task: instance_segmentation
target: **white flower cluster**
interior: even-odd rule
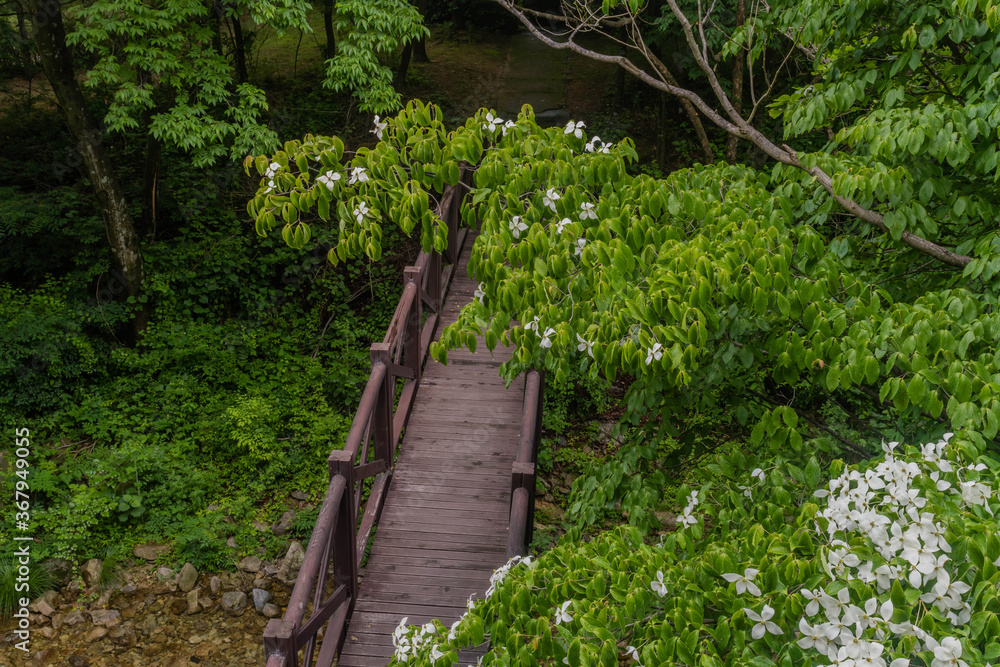
[[[506,136],[508,130],[516,126],[515,122],[509,120],[505,121],[489,112],[485,118],[486,122],[482,124],[482,129],[487,130],[491,133],[494,133],[499,126],[501,128],[502,136]]]
[[[827,520],[826,532],[831,546],[824,561],[831,576],[844,580],[858,579],[885,594],[898,579],[921,591],[920,601],[935,607],[956,626],[969,623],[972,608],[963,598],[971,586],[955,579],[948,565],[952,549],[945,537],[946,528],[932,512],[922,512],[928,501],[912,483],[918,476],[926,474],[941,492],[951,489],[967,505],[984,505],[988,511],[992,488],[979,482],[958,480],[958,487],[943,476],[958,477],[960,470],[983,470],[982,465],[956,469],[944,456],[951,433],[940,442],[924,445],[920,462],[901,459],[894,454],[897,443],[883,445],[886,456],[878,465],[862,473],[853,469],[830,481],[827,489],[817,491],[815,495],[827,499],[827,506],[819,515]],[[800,591],[806,601],[805,616],[800,622],[799,647],[817,649],[840,667],[887,667],[881,655],[890,633],[898,637],[913,636],[936,656],[931,667],[963,667],[961,643],[952,637],[937,640],[911,622],[893,623],[893,604],[873,598],[857,606],[850,601],[850,588],[844,587],[834,596],[821,589]],[[862,560],[846,541],[855,535],[863,535],[885,563],[877,566],[873,560]],[[905,667],[907,659],[892,660],[891,667]],[[819,614],[822,606],[822,622],[808,621]]]
[[[395,658],[401,662],[405,662],[423,648],[430,644],[429,657],[433,663],[445,656],[446,652],[441,650],[437,627],[433,621],[420,626],[411,627],[407,625],[408,617],[403,617],[392,635]],[[484,599],[489,598],[501,583],[512,567],[520,563],[526,566],[531,565],[532,557],[515,556],[491,575],[490,585],[484,595]],[[466,617],[475,607],[475,603],[470,595],[466,611],[461,618],[453,623],[445,639],[448,642],[453,642],[456,638],[459,626]],[[565,617],[563,620],[567,622],[572,619],[566,612],[569,602],[563,605],[561,610]]]
[[[682,529],[688,526],[696,524],[697,520],[692,513],[699,503],[697,491],[692,491],[689,496],[687,505],[682,514],[676,518],[676,522]]]
[[[552,345],[552,337],[557,333],[555,329],[551,327],[544,329],[544,332],[540,330],[540,320],[538,316],[535,316],[531,322],[524,326],[524,329],[530,331],[534,331],[542,340],[539,345],[544,348],[550,348]]]
[[[612,144],[604,142],[597,136],[595,134],[585,146],[585,151],[590,152],[609,153],[609,148]]]

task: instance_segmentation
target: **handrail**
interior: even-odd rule
[[[471,181],[471,169],[462,162],[460,184],[446,187],[435,213],[448,227],[447,266],[442,269],[442,252],[420,252],[414,265],[404,268],[404,289],[382,341],[371,345],[371,372],[343,448],[332,450],[328,458],[330,483],[283,619],[270,619],[264,633],[266,667],[330,667],[342,648],[346,626],[357,600],[359,568],[386,496],[395,461],[397,444],[410,414],[426,356],[437,327],[440,309],[468,232],[458,228],[460,208]],[[364,511],[360,509],[363,483],[372,480]],[[312,660],[320,628],[327,626],[317,658]],[[398,380],[404,381],[399,399],[395,401]],[[329,572],[333,574],[332,591],[327,592]],[[311,614],[306,618],[311,593]],[[305,651],[300,663],[299,651]],[[429,309],[425,319],[424,305]]]
[[[533,369],[526,375],[521,429],[518,445],[517,455],[512,467],[511,484],[511,499],[507,553],[508,560],[514,556],[524,556],[527,552],[527,546],[533,540],[533,531],[536,487],[536,465],[541,433],[541,423],[544,392],[544,377],[542,372]]]

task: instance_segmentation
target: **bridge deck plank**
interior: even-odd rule
[[[509,357],[510,350],[498,347],[491,355],[480,338],[476,354],[456,351],[448,355],[448,367],[428,359],[400,449],[400,454],[365,569],[359,595],[339,661],[339,667],[373,667],[386,665],[392,655],[391,634],[402,617],[409,616],[409,623],[423,623],[435,617],[449,626],[464,613],[469,595],[486,591],[492,571],[506,562],[511,467],[515,458],[523,403],[523,381],[517,379],[508,390],[499,376],[499,365]],[[456,320],[459,308],[472,299],[476,286],[467,272],[470,238],[442,310],[439,331]],[[462,662],[475,661],[483,652],[482,647],[461,654]]]

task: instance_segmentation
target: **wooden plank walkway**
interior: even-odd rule
[[[480,338],[476,354],[463,350],[449,353],[447,366],[427,360],[373,542],[338,667],[386,666],[393,653],[391,634],[405,615],[409,624],[422,624],[436,617],[448,626],[463,614],[470,594],[486,592],[492,572],[505,563],[510,503],[511,470],[516,454],[523,407],[523,380],[518,379],[506,390],[498,366],[510,356],[510,350],[498,347],[493,357]],[[467,271],[468,255],[474,236],[470,233],[444,306],[438,330],[456,321],[460,308],[471,300],[476,287]],[[464,664],[477,662],[478,652],[461,653],[459,657]]]

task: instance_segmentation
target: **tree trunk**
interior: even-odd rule
[[[738,113],[742,113],[742,104],[744,69],[744,56],[741,48],[734,58],[732,69],[732,92],[731,96],[733,104]],[[726,160],[731,163],[736,163],[738,137],[730,135],[727,142],[726,155]],[[736,0],[736,27],[744,26],[746,20],[746,0]]]
[[[237,74],[238,82],[242,84],[248,82],[248,74],[246,58],[246,52],[244,36],[238,8],[234,5],[232,6],[233,12],[229,18],[234,40],[234,58]]]
[[[406,76],[413,49],[413,42],[411,41],[406,44],[403,49],[398,70],[396,74],[396,84],[400,86],[405,85]]]
[[[211,0],[210,16],[209,19],[213,31],[212,40],[213,48],[220,56],[224,56],[221,36],[222,30],[222,26],[224,19],[224,13],[222,5],[222,0]]]
[[[412,51],[413,61],[419,63],[425,63],[430,62],[426,49],[426,36],[421,36],[419,40],[414,43]],[[427,4],[426,0],[416,0],[415,4],[422,18],[426,17]]]
[[[325,58],[328,60],[334,58],[336,51],[335,33],[333,23],[335,4],[335,0],[324,0],[323,10],[325,34],[326,34]]]
[[[142,217],[139,232],[140,238],[144,238],[148,235],[150,240],[155,239],[157,228],[156,210],[158,191],[158,179],[161,151],[161,142],[154,137],[152,133],[148,133],[144,170],[143,189],[142,194],[143,202]]]
[[[127,296],[139,298],[144,278],[143,258],[122,188],[101,142],[102,133],[89,113],[73,68],[71,53],[68,47],[59,4],[40,0],[26,0],[26,9],[33,17],[33,37],[44,71],[82,158],[86,173],[95,191],[115,264],[127,288]],[[133,325],[138,336],[148,321],[149,314],[148,305],[142,305],[137,313]]]

